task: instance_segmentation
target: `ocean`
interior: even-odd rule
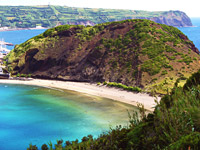
[[[191,20],[193,24],[194,27],[185,27],[177,28],[180,30],[186,35],[187,35],[190,40],[193,41],[193,42],[198,49],[200,50],[200,18],[191,18]]]
[[[17,44],[20,44],[31,38],[44,32],[47,29],[38,29],[34,30],[24,30],[8,31],[4,31],[0,32],[0,40],[5,40],[3,41],[11,43],[15,45]],[[8,46],[6,47],[11,50],[15,47],[13,46]]]

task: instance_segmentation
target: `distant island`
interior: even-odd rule
[[[106,23],[93,26],[69,25],[64,25],[46,30],[44,33],[32,38],[24,43],[15,46],[15,48],[5,58],[8,72],[9,70],[12,75],[30,75],[35,78],[52,79],[73,81],[90,82],[109,84],[109,82],[115,82],[110,86],[120,86],[126,88],[125,86],[119,85],[117,83],[124,84],[122,85],[144,88],[148,90],[153,89],[160,93],[166,93],[168,89],[171,89],[178,78],[184,80],[200,68],[199,66],[200,58],[198,49],[195,46],[181,31],[174,27],[156,23],[152,21],[144,19],[134,19],[116,22]],[[130,90],[141,91],[137,88],[134,88]]]
[[[192,26],[192,23],[190,19],[184,12],[178,11],[162,11],[152,12],[136,10],[128,10],[106,9],[79,8],[62,6],[56,6],[49,5],[45,6],[0,6],[0,30],[16,29],[20,28],[47,28],[54,27],[58,25],[70,24],[77,25],[95,25],[101,23],[109,22],[118,21],[129,19],[146,19],[154,21],[158,23],[164,24],[177,27],[181,27]]]

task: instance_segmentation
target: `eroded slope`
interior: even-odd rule
[[[167,90],[167,88],[172,87],[177,78],[182,77],[187,77],[192,73],[198,70],[200,58],[198,49],[194,45],[183,33],[176,28],[165,25],[158,24],[152,21],[146,20],[136,19],[134,20],[130,20],[101,24],[92,27],[76,26],[68,25],[60,26],[48,30],[42,34],[31,39],[20,45],[16,46],[14,50],[8,55],[8,67],[12,74],[32,74],[33,77],[52,79],[94,82],[101,82],[105,81],[122,83],[126,85],[145,87],[147,88],[152,87],[163,90]]]

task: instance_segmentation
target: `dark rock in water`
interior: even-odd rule
[[[9,79],[9,74],[0,74],[0,79]]]

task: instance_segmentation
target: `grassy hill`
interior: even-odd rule
[[[124,20],[127,19],[147,19],[152,20],[156,22],[165,24],[173,26],[192,26],[191,20],[189,18],[185,13],[178,11],[169,11],[151,12],[135,10],[126,10],[104,9],[77,8],[62,6],[54,6],[50,5],[48,6],[0,6],[0,21],[1,27],[22,28],[33,28],[37,26],[49,27],[53,27],[57,25],[72,24],[93,25],[101,23]]]
[[[171,89],[178,78],[184,80],[200,68],[200,58],[198,49],[194,45],[181,31],[176,28],[160,24],[147,20],[136,19],[134,20],[127,20],[118,22],[106,23],[93,26],[65,25],[52,28],[37,36],[15,47],[5,59],[7,59],[7,67],[13,75],[22,74],[30,74],[34,77],[40,78],[66,80],[94,82],[114,82],[121,83],[128,86],[137,86],[145,89],[149,91],[153,89],[160,93],[166,93],[168,89]]]

